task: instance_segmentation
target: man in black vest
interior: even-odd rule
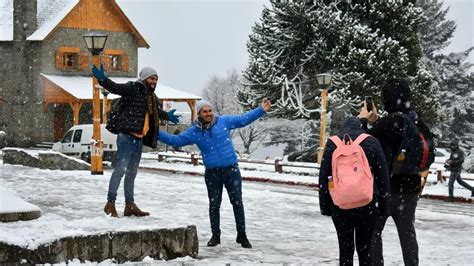
[[[158,98],[154,92],[158,79],[157,73],[153,68],[146,67],[141,70],[137,81],[123,84],[118,84],[107,78],[102,64],[99,69],[94,65],[92,69],[92,73],[97,79],[100,85],[110,92],[122,96],[120,101],[124,109],[120,112],[117,126],[117,151],[115,165],[109,184],[107,202],[104,208],[105,213],[113,217],[119,217],[115,207],[115,201],[122,177],[125,175],[124,187],[125,193],[125,203],[124,216],[147,216],[150,214],[139,209],[134,202],[134,182],[141,157],[142,151],[142,144],[156,149],[157,145],[156,136],[159,130],[159,119],[164,119],[177,124],[179,121],[178,117],[174,115],[175,109],[166,112],[160,108]]]

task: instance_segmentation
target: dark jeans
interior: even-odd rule
[[[474,190],[472,186],[471,186],[463,180],[462,179],[460,173],[461,172],[453,172],[453,170],[450,174],[449,182],[448,185],[449,197],[453,197],[454,185],[454,183],[456,180],[459,184],[472,192]]]
[[[122,178],[125,174],[124,188],[125,200],[126,203],[134,203],[134,183],[142,153],[142,139],[123,133],[119,133],[117,137],[117,152],[115,160],[115,166],[109,184],[108,197],[108,201],[115,202],[118,189]]]
[[[382,233],[387,219],[390,215],[393,219],[397,228],[405,265],[418,265],[419,261],[418,256],[418,246],[414,224],[415,220],[415,212],[419,198],[417,193],[405,194],[395,193],[390,196],[389,216],[385,217],[380,217],[377,222],[375,231],[373,237],[372,249],[373,253],[373,259],[374,265],[383,265],[384,261],[383,258],[383,252]]]
[[[355,238],[355,247],[356,247],[360,265],[372,265],[371,245],[371,241],[377,220],[379,216],[379,212],[374,201],[366,206],[348,210],[343,210],[336,207],[332,219],[337,232],[339,247],[339,265],[353,265],[354,247],[354,236]]]
[[[238,165],[228,167],[222,168],[206,169],[205,174],[205,180],[207,188],[209,200],[209,213],[212,232],[213,235],[220,235],[220,204],[221,206],[223,187],[225,186],[231,203],[233,207],[233,210],[236,223],[237,233],[245,233],[245,219],[244,208],[242,198],[242,179]]]

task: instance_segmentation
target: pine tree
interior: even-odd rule
[[[362,25],[361,21],[340,9],[336,4],[327,4],[308,5],[307,2],[295,1],[284,5],[275,3],[269,8],[264,8],[260,22],[255,25],[248,43],[250,58],[249,66],[244,73],[246,80],[244,88],[239,95],[243,105],[250,105],[253,99],[261,98],[267,96],[278,100],[275,115],[281,117],[315,119],[319,118],[320,106],[319,92],[316,80],[316,74],[332,69],[333,80],[329,97],[329,109],[344,106],[351,106],[355,112],[360,104],[362,95],[374,95],[375,99],[380,99],[380,86],[390,78],[399,77],[406,77],[409,60],[407,49],[401,46],[399,41],[379,33],[379,30],[372,30],[366,25]]]
[[[412,104],[414,109],[421,111],[425,121],[432,124],[440,119],[440,109],[432,82],[433,78],[425,63],[420,60],[422,53],[419,36],[420,28],[425,20],[422,9],[414,5],[414,1],[369,1],[365,0],[341,1],[272,1],[270,7],[265,7],[259,22],[254,27],[247,44],[250,57],[248,67],[244,72],[244,86],[239,93],[239,101],[245,106],[250,107],[257,98],[270,97],[276,104],[273,115],[279,117],[291,119],[300,118],[319,121],[321,100],[316,79],[316,74],[332,70],[332,82],[328,98],[328,110],[335,114],[341,109],[347,112],[357,113],[364,95],[372,95],[381,111],[381,87],[391,78],[406,78],[411,81],[412,91]]]
[[[441,0],[419,0],[416,4],[422,8],[427,20],[422,26],[420,31],[423,51],[423,63],[434,79],[433,90],[437,92],[437,97],[440,102],[440,108],[442,115],[442,123],[436,124],[436,131],[441,138],[439,142],[446,144],[454,137],[460,138],[462,146],[468,149],[474,147],[474,96],[471,89],[474,85],[474,75],[471,70],[473,65],[466,61],[473,48],[457,53],[451,53],[447,55],[442,53],[443,49],[447,47],[456,29],[456,23],[446,18],[449,8],[443,9]]]

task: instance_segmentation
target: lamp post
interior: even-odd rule
[[[102,175],[103,173],[102,161],[103,151],[103,142],[101,139],[100,125],[101,120],[100,115],[100,100],[99,85],[97,80],[94,76],[93,79],[93,134],[91,142],[91,174],[96,175]],[[92,55],[94,65],[99,66],[100,64],[100,56],[105,46],[108,36],[104,34],[98,33],[91,33],[89,34],[83,35],[84,40],[88,49]]]
[[[320,144],[318,149],[317,160],[318,163],[321,164],[323,154],[326,141],[326,131],[327,117],[326,113],[327,107],[327,99],[328,89],[331,84],[331,77],[332,77],[330,73],[325,73],[316,75],[318,84],[321,90],[321,101],[322,99],[321,108],[320,131]]]

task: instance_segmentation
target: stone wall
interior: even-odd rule
[[[0,242],[0,264],[24,262],[37,264],[40,263],[59,263],[74,259],[78,259],[82,261],[100,262],[107,259],[114,259],[117,263],[121,263],[129,261],[134,262],[139,262],[148,256],[155,259],[169,260],[181,257],[190,256],[196,258],[199,250],[199,246],[196,226],[188,226],[184,228],[121,232],[111,232],[99,235],[67,237],[60,239],[48,244],[44,244],[33,250],[18,246]]]

